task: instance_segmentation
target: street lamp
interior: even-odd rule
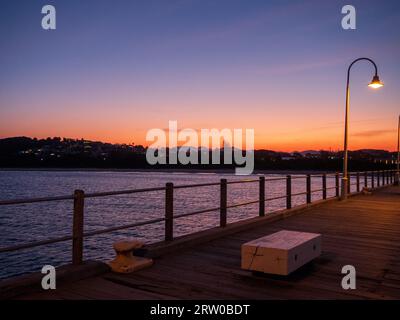
[[[370,61],[368,62],[372,63],[375,69],[375,74],[371,82],[368,86],[375,89],[382,87],[383,83],[379,79],[377,66],[374,61],[368,58],[358,58],[351,63],[348,69],[347,74],[346,100],[345,123],[344,146],[343,174],[341,186],[341,199],[343,200],[347,198],[348,183],[348,173],[347,169],[348,165],[348,148],[347,150],[348,142],[348,125],[349,105],[350,89],[349,85],[350,77],[350,72],[353,65],[357,62],[363,60]]]

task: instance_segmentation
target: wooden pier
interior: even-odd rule
[[[372,195],[357,194],[344,201],[339,201],[335,198],[254,218],[248,221],[231,224],[217,230],[209,230],[161,245],[150,247],[147,254],[156,257],[152,267],[127,275],[116,274],[109,271],[74,282],[60,284],[54,290],[18,295],[16,299],[400,299],[400,186],[387,186],[374,191]],[[240,245],[248,241],[283,229],[310,232],[322,234],[322,255],[311,263],[303,267],[288,277],[257,275],[240,269]],[[341,270],[344,265],[353,265],[357,272],[357,288],[353,290],[344,290],[341,286],[342,277]]]

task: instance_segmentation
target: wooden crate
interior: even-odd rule
[[[322,237],[320,234],[283,230],[272,234],[246,243],[241,246],[241,267],[242,269],[280,275],[287,275],[317,257],[321,254]]]

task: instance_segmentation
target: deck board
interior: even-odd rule
[[[55,292],[42,292],[18,297],[22,299],[198,299],[400,299],[400,187],[388,187],[375,192],[371,195],[357,195],[344,202],[332,201],[294,216],[233,234],[199,245],[157,258],[153,267],[128,275],[108,273],[59,287]],[[240,245],[248,241],[284,229],[323,234],[322,255],[311,263],[305,266],[288,277],[266,276],[259,276],[240,269]],[[354,265],[357,271],[357,290],[342,290],[341,285],[341,267],[347,264]]]

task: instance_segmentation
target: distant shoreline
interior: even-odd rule
[[[32,172],[38,171],[39,172],[123,172],[133,172],[172,173],[176,172],[181,173],[228,173],[234,174],[235,173],[234,169],[219,169],[215,170],[211,169],[175,169],[132,169],[107,168],[0,168],[0,172],[14,171],[19,172],[27,171]],[[333,170],[273,170],[254,170],[253,174],[294,174],[292,173],[301,174],[313,173],[328,172],[337,172]]]

